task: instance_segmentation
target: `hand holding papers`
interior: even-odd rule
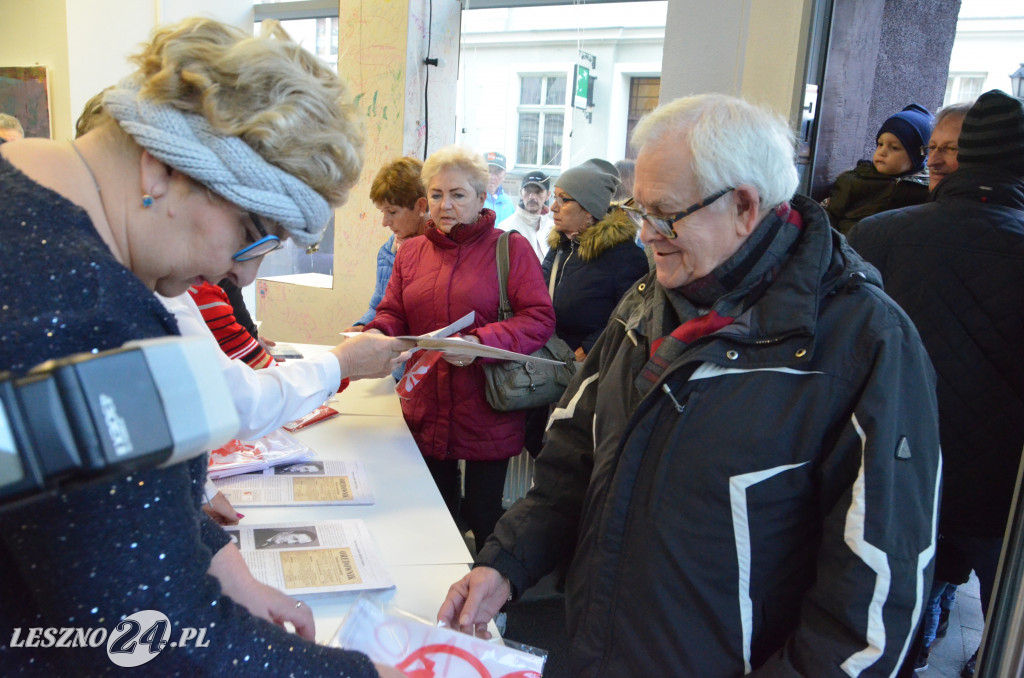
[[[415,341],[415,346],[400,357],[404,361],[417,350],[433,350],[465,357],[469,360],[478,357],[492,358],[498,360],[512,360],[522,362],[531,361],[559,365],[564,364],[560,362],[518,353],[494,347],[487,346],[466,338],[450,336],[473,323],[476,314],[472,311],[448,326],[423,335],[415,336],[401,336],[395,338]],[[341,333],[347,336],[359,333]]]

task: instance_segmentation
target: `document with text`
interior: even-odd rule
[[[384,565],[375,541],[362,520],[354,519],[232,526],[224,528],[239,549],[247,565],[257,580],[292,595],[299,595],[394,588],[395,584]]]
[[[215,485],[234,506],[302,506],[348,504],[355,505],[368,505],[376,503],[366,476],[365,466],[360,461],[307,460],[268,469],[214,480]]]

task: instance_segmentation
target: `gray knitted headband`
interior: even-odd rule
[[[331,216],[331,207],[323,197],[302,181],[269,163],[240,138],[216,133],[204,116],[183,112],[166,104],[154,104],[139,97],[139,84],[127,77],[118,86],[107,91],[103,99],[103,107],[137,143],[161,161],[204,185],[235,205],[281,224],[301,245],[309,245],[318,241]]]

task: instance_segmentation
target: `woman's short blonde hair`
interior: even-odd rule
[[[478,196],[486,195],[489,172],[482,155],[464,147],[453,145],[442,148],[430,155],[424,163],[421,174],[424,186],[428,187],[436,175],[445,170],[456,170],[464,173],[471,187],[477,192]]]
[[[416,158],[408,157],[402,157],[391,162],[380,169],[371,184],[370,197],[374,204],[378,206],[385,203],[410,209],[414,208],[418,199],[427,197],[421,174],[423,162]]]
[[[133,57],[141,87],[139,96],[154,103],[169,105],[184,112],[203,115],[217,133],[240,138],[271,164],[304,182],[334,206],[345,202],[349,188],[358,180],[362,164],[363,132],[345,85],[327,66],[292,40],[276,21],[263,21],[262,35],[255,37],[238,28],[205,18],[194,18],[156,29],[143,51]]]

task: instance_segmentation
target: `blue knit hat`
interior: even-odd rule
[[[926,152],[925,148],[931,136],[934,119],[933,115],[926,109],[918,104],[912,103],[906,107],[900,112],[888,118],[882,125],[876,135],[876,141],[884,133],[888,132],[897,137],[909,156],[912,163],[912,171],[916,172],[922,170],[926,159]]]

